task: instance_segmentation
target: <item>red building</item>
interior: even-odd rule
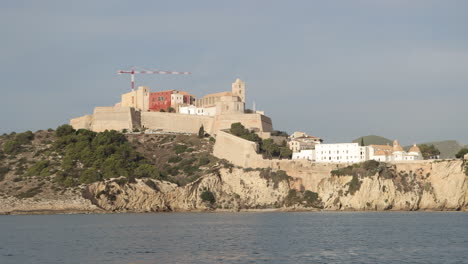
[[[170,107],[176,108],[176,105],[184,104],[188,104],[188,105],[192,104],[195,100],[194,96],[193,96],[186,92],[174,90],[167,90],[169,91],[151,92],[149,95],[149,111],[159,111],[163,110],[167,112]]]

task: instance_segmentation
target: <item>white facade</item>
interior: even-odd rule
[[[299,152],[294,152],[292,156],[293,161],[294,160],[297,159],[303,159],[311,161],[315,161],[316,157],[315,156],[315,150],[303,150]]]
[[[357,143],[338,143],[336,144],[319,144],[315,145],[315,150],[316,162],[341,163],[356,163],[365,161],[369,159],[368,148],[364,146],[362,147]]]
[[[422,160],[423,157],[419,148],[414,144],[407,153],[402,146],[401,147],[396,139],[393,143],[393,146],[387,145],[369,145],[369,158],[374,160],[383,162],[400,161],[407,161]]]
[[[208,108],[201,107],[197,107],[193,105],[188,105],[190,106],[179,106],[179,113],[181,114],[198,115],[211,116],[215,116],[216,114],[216,107],[206,107]]]

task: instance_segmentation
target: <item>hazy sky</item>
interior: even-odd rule
[[[393,0],[293,1],[115,1],[43,1],[4,0],[0,2],[0,66],[1,92],[0,133],[54,128],[74,117],[92,113],[94,106],[110,106],[120,100],[120,94],[129,91],[129,76],[115,74],[118,69],[127,69],[134,65],[146,68],[193,72],[192,76],[172,75],[137,75],[137,85],[148,85],[152,91],[171,89],[187,90],[199,97],[207,93],[228,90],[237,76],[246,82],[249,109],[253,101],[273,119],[274,128],[290,132],[300,130],[324,138],[326,142],[346,142],[362,135],[375,134],[398,140],[405,144],[436,140],[455,139],[468,144],[468,1]]]

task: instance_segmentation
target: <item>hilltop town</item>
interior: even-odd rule
[[[141,86],[137,89],[121,95],[121,101],[112,106],[95,108],[93,114],[71,119],[70,124],[76,129],[87,129],[97,132],[108,130],[115,130],[124,132],[141,131],[145,133],[182,133],[197,134],[201,128],[207,133],[215,137],[222,131],[229,130],[232,124],[241,123],[247,130],[252,131],[262,139],[271,139],[278,145],[286,145],[291,151],[293,155],[283,155],[282,158],[298,159],[321,163],[357,163],[372,160],[383,162],[393,162],[416,161],[424,159],[419,147],[414,144],[409,150],[405,151],[398,141],[394,140],[393,145],[377,145],[373,144],[366,146],[362,143],[325,143],[322,138],[308,135],[303,132],[295,132],[290,135],[274,132],[271,118],[266,116],[263,111],[250,110],[245,108],[246,98],[246,85],[242,80],[236,79],[231,86],[231,91],[220,92],[206,95],[198,99],[193,95],[185,91],[173,90],[151,92],[149,87]]]
[[[259,111],[246,111],[245,106],[246,92],[245,83],[238,78],[232,85],[231,91],[209,94],[199,99],[187,92],[174,90],[153,92],[147,87],[141,86],[136,90],[121,95],[121,101],[112,106],[106,107],[96,107],[91,115],[87,115],[69,120],[74,129],[87,129],[97,132],[108,130],[127,131],[142,130],[150,132],[198,133],[201,126],[207,134],[216,135],[218,131],[231,128],[231,124],[239,122],[247,128],[256,132],[263,138],[267,138],[272,131],[272,120]]]

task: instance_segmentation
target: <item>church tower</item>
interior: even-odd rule
[[[232,95],[234,96],[238,96],[244,104],[245,102],[246,97],[245,94],[245,83],[238,78],[237,78],[235,82],[233,83],[232,84]]]

